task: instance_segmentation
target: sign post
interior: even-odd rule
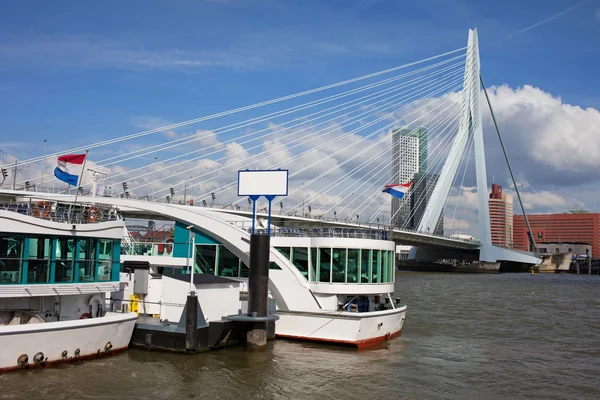
[[[268,214],[268,226],[267,231],[270,236],[271,205],[274,198],[278,196],[288,196],[288,170],[242,170],[238,171],[238,196],[247,196],[253,201],[252,226],[251,234],[255,234],[256,206],[256,201],[263,196],[269,201]]]
[[[272,201],[278,196],[288,196],[288,170],[239,170],[238,175],[238,196],[247,196],[253,201],[252,216],[252,228],[250,242],[250,266],[248,288],[248,315],[236,318],[228,317],[231,319],[243,321],[248,323],[246,338],[246,346],[248,350],[265,350],[267,341],[267,323],[273,324],[277,317],[268,315],[267,305],[270,246],[271,218]],[[268,218],[267,235],[255,233],[256,207],[257,200],[263,196],[268,200]]]

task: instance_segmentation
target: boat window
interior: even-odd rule
[[[239,258],[223,245],[219,245],[219,258],[218,267],[217,271],[219,276],[230,277],[237,277],[239,272],[238,270],[239,266]]]
[[[383,283],[387,283],[388,281],[388,263],[389,259],[387,250],[382,250],[382,259],[381,274],[382,278],[381,282]]]
[[[308,255],[308,248],[304,247],[295,247],[292,252],[293,262],[294,266],[300,271],[305,278],[308,278],[308,262],[309,264]]]
[[[21,279],[23,256],[24,240],[23,236],[11,234],[12,235],[0,234],[0,284],[8,284],[19,283]]]
[[[359,269],[361,255],[360,249],[348,249],[347,268],[347,274],[346,283],[359,283],[360,281],[359,275],[360,267]]]
[[[395,252],[393,251],[389,251],[389,280],[390,282],[394,282],[395,280]]]
[[[333,248],[332,267],[332,282],[345,282],[346,262],[346,249],[339,249]]]
[[[372,257],[372,250],[368,249],[362,249],[361,256],[360,283],[370,283],[370,261]]]
[[[216,255],[216,245],[196,245],[195,260],[195,272],[214,275],[215,271]]]
[[[277,264],[276,262],[270,261],[269,265],[269,269],[272,270],[281,270],[281,269]]]
[[[310,267],[309,280],[312,281],[317,281],[317,276],[316,272],[318,264],[318,261],[319,249],[315,247],[311,247],[311,258]]]
[[[249,277],[249,268],[244,262],[240,260],[240,277]]]
[[[50,264],[52,239],[49,237],[34,237],[28,239],[29,243],[28,260],[27,282],[32,283],[45,283],[50,281]]]
[[[76,249],[75,248],[76,242],[74,238],[69,238],[61,237],[57,239],[56,250],[55,275],[55,282],[74,282],[74,262]]]
[[[289,247],[276,247],[274,248],[278,251],[283,255],[289,260],[291,260],[291,248]]]
[[[317,282],[331,282],[331,248],[319,248],[319,261],[317,273]]]
[[[96,259],[98,239],[94,238],[87,238],[85,239],[79,239],[79,259],[77,263],[79,271],[79,282],[91,282],[96,280]]]
[[[372,276],[371,281],[373,283],[379,283],[381,282],[380,277],[381,279],[380,272],[380,260],[381,250],[373,250],[372,253],[371,275]]]
[[[100,243],[98,257],[98,281],[106,281],[111,280],[112,270],[112,265],[113,241],[110,239],[100,239]]]

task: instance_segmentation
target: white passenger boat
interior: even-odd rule
[[[395,242],[381,239],[381,233],[362,230],[340,229],[291,229],[275,227],[271,232],[272,255],[269,276],[269,297],[275,301],[278,320],[275,327],[276,337],[350,345],[363,348],[382,343],[400,334],[408,308],[393,297],[395,278]],[[122,256],[124,262],[148,262],[152,277],[149,286],[147,313],[163,318],[162,311],[168,308],[160,304],[167,295],[161,282],[160,273],[186,273],[190,254],[196,274],[214,275],[240,281],[241,294],[238,308],[243,314],[248,309],[243,292],[247,290],[248,268],[244,260],[236,255],[239,251],[201,229],[192,228],[192,241],[185,224],[175,221],[173,238],[164,243],[129,243]],[[229,219],[228,223],[240,228],[234,234],[247,233],[248,219],[213,212],[210,216]],[[204,310],[218,305],[206,300],[201,306]],[[125,299],[134,295],[130,284],[125,290]],[[169,319],[173,322],[179,320],[179,314]],[[226,315],[214,315],[213,322]]]
[[[400,334],[405,319],[407,307],[394,298],[395,268],[395,244],[386,237],[386,232],[357,227],[301,229],[273,226],[271,232],[269,295],[279,317],[275,327],[277,337],[351,345],[362,348],[374,345]],[[190,254],[195,273],[219,276],[240,281],[237,312],[245,313],[247,301],[245,295],[249,273],[249,246],[251,219],[231,211],[112,197],[80,197],[79,202],[117,208],[124,217],[162,220],[174,224],[172,239],[161,243],[137,243],[128,239],[121,255],[121,262],[144,262],[149,264],[151,276],[147,293],[141,298],[134,296],[132,276],[126,272],[122,274],[124,290],[122,299],[127,303],[133,298],[141,301],[147,315],[167,323],[176,323],[178,316],[173,314],[165,321],[166,298],[174,299],[171,293],[164,293],[159,274],[189,273],[187,261]],[[287,223],[315,224],[315,220],[289,217]],[[47,201],[68,201],[73,197],[47,194]],[[18,192],[20,196],[40,197],[39,193]],[[214,315],[215,321],[236,311],[227,310],[226,315]],[[217,305],[208,301],[202,308],[207,309]],[[5,194],[17,193],[5,190]]]
[[[308,289],[313,296],[318,309],[306,307],[302,309],[278,309],[279,319],[276,326],[277,337],[353,345],[360,348],[376,345],[400,334],[406,314],[407,306],[400,304],[398,299],[393,298],[395,278],[395,244],[391,241],[376,239],[376,233],[357,230],[339,229],[335,231],[278,229],[270,243],[307,279]],[[274,280],[278,280],[279,271],[275,270],[269,272]],[[283,280],[278,287],[285,292]]]
[[[136,313],[118,313],[106,311],[106,293],[120,291],[119,274],[120,245],[124,227],[123,220],[116,220],[116,215],[98,207],[72,207],[49,201],[31,201],[18,202],[12,197],[0,203],[0,372],[107,355],[128,348],[136,317]]]

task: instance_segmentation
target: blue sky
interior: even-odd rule
[[[600,1],[545,0],[541,8],[539,0],[482,1],[478,0],[212,0],[157,2],[106,0],[102,2],[61,1],[2,2],[0,10],[0,149],[21,159],[42,155],[44,138],[48,140],[48,152],[128,134],[162,124],[190,119],[317,87],[409,62],[466,46],[468,28],[478,27],[481,51],[482,72],[488,86],[508,85],[512,99],[525,84],[538,89],[539,103],[527,100],[498,102],[511,109],[533,107],[514,137],[536,129],[537,110],[558,96],[564,104],[600,109],[600,54],[597,43],[600,36]],[[577,164],[567,172],[539,161],[536,169],[522,162],[521,169],[530,173],[522,179],[539,190],[553,191],[561,177],[571,180],[583,167]],[[580,7],[559,18],[507,39],[509,35],[581,3]],[[575,205],[592,206],[595,191]],[[527,159],[515,144],[512,152]],[[574,205],[558,202],[558,207]]]
[[[99,2],[57,1],[3,2],[0,23],[0,120],[3,127],[2,143],[9,137],[40,144],[45,137],[53,148],[71,139],[79,143],[135,132],[142,116],[172,121],[184,120],[349,78],[464,46],[468,27],[478,27],[482,51],[482,69],[488,85],[508,84],[512,87],[530,84],[583,107],[600,105],[600,85],[596,75],[600,65],[597,41],[600,36],[600,2],[594,1],[554,21],[490,47],[486,45],[572,6],[573,1],[551,0],[539,8],[539,1],[496,1],[392,0],[330,1],[215,0],[158,2],[136,1],[109,1]],[[35,146],[19,150],[20,156],[35,155]]]

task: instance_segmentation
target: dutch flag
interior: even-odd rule
[[[412,184],[412,181],[409,182],[400,184],[391,184],[385,185],[385,189],[381,192],[385,192],[388,193],[397,198],[402,199],[409,190]]]
[[[81,173],[82,173],[81,169],[86,157],[86,154],[73,154],[69,155],[65,155],[58,157],[58,166],[54,169],[54,174],[56,178],[69,184],[73,186],[77,186],[79,179]]]

